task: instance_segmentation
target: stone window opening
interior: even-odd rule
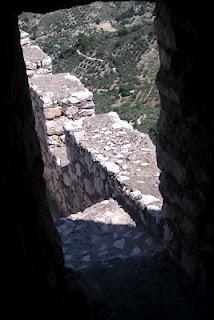
[[[112,111],[102,114],[95,114],[95,107],[92,93],[75,75],[68,73],[53,73],[51,58],[29,39],[27,33],[21,31],[21,39],[28,77],[36,124],[36,129],[40,142],[44,164],[44,172],[50,209],[64,244],[68,245],[68,234],[73,230],[66,227],[66,219],[78,229],[79,220],[86,220],[85,224],[101,224],[105,235],[109,226],[111,240],[107,246],[103,244],[97,254],[99,259],[106,260],[111,253],[107,247],[111,246],[115,252],[115,259],[118,252],[128,246],[132,236],[133,242],[128,254],[120,254],[125,257],[141,255],[144,249],[153,251],[154,240],[144,231],[144,227],[151,229],[156,237],[160,237],[162,226],[161,212],[162,200],[159,190],[159,170],[156,163],[156,152],[155,147],[148,134],[141,132],[134,128],[132,124],[120,119],[116,111]],[[93,260],[88,253],[84,261],[75,260],[71,252],[64,256],[68,267],[74,259],[80,268]],[[102,234],[96,235],[96,228],[92,227],[91,242],[97,247],[97,239],[102,239]],[[146,236],[147,248],[140,248],[136,240]],[[145,102],[149,96],[153,87],[151,86],[145,97]],[[116,230],[124,229],[124,239]],[[100,210],[107,213],[100,214]],[[75,240],[72,245],[76,246]],[[91,65],[94,61],[89,61]],[[96,256],[95,252],[91,254]],[[140,123],[140,119],[136,120]]]

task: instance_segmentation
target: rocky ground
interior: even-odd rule
[[[68,218],[61,218],[56,223],[58,231],[61,236],[66,266],[79,270],[86,269],[96,264],[109,268],[113,267],[114,261],[118,260],[125,261],[131,257],[149,255],[153,255],[163,250],[160,244],[157,244],[153,238],[142,227],[142,225],[138,225],[120,205],[113,199],[109,199],[96,204],[79,213],[70,215]]]
[[[66,266],[80,273],[80,277],[89,294],[95,302],[95,318],[110,320],[171,319],[181,320],[190,319],[209,319],[209,300],[203,298],[196,294],[189,281],[183,274],[170,260],[162,244],[152,237],[139,222],[133,220],[126,211],[113,200],[109,199],[96,204],[79,213],[71,215],[67,218],[60,218],[55,215],[55,220],[57,228],[61,237]]]

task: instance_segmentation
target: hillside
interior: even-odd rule
[[[122,2],[95,2],[88,5],[75,7],[50,13],[44,15],[25,13],[20,16],[20,28],[30,33],[31,39],[52,57],[54,72],[69,72],[76,75],[93,93],[96,106],[96,113],[101,113],[113,110],[117,111],[121,118],[130,121],[141,131],[149,133],[154,141],[156,133],[156,122],[159,111],[159,97],[154,82],[158,68],[159,62],[152,24],[152,17],[153,5],[139,1],[124,1]]]

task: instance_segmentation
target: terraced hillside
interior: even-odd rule
[[[77,6],[70,9],[61,10],[43,15],[26,13],[20,15],[20,28],[30,33],[31,39],[53,58],[54,72],[69,72],[75,74],[94,94],[94,100],[96,104],[96,113],[101,113],[113,110],[117,111],[121,118],[130,121],[141,131],[148,133],[154,140],[156,133],[156,122],[159,111],[159,97],[154,82],[159,65],[159,61],[152,23],[153,5],[146,2],[136,1],[108,2],[95,2],[85,6]]]

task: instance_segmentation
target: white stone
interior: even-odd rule
[[[115,216],[111,219],[111,223],[114,224],[120,224],[121,222],[121,217],[119,216]]]
[[[44,108],[45,107],[52,105],[53,103],[52,99],[48,96],[45,96],[41,97],[41,98],[44,104]]]
[[[109,146],[105,146],[104,149],[105,151],[109,151],[110,149],[110,147]]]
[[[65,79],[67,79],[78,82],[79,84],[80,82],[80,81],[76,76],[69,74],[71,73],[66,73],[64,76]]]
[[[82,109],[79,113],[80,115],[84,117],[87,116],[91,116],[95,113],[93,109]]]
[[[21,39],[28,38],[29,37],[29,33],[25,32],[25,31],[20,29],[20,37]]]
[[[144,184],[146,183],[143,181],[137,181],[137,183]]]
[[[142,197],[142,199],[145,204],[146,205],[153,204],[153,203],[158,201],[159,202],[160,200],[154,196],[152,195],[147,195],[143,194]]]
[[[82,128],[83,124],[83,119],[78,119],[78,120],[66,122],[64,125],[64,129],[67,131],[73,131],[73,130]]]
[[[112,111],[110,112],[108,112],[108,117],[109,115],[112,119],[117,121],[121,119],[120,118],[118,114],[116,112]]]
[[[105,210],[105,215],[108,217],[112,217],[114,214],[114,212],[107,210],[106,212]]]
[[[86,136],[85,132],[82,130],[81,131],[75,132],[74,137],[75,135],[75,139],[77,143],[81,143],[82,140],[85,140]]]
[[[112,128],[115,129],[125,128],[129,129],[133,129],[133,126],[126,121],[122,120],[120,120],[112,124]]]
[[[130,193],[133,198],[137,200],[141,199],[142,198],[142,194],[141,191],[137,190],[134,191]]]
[[[130,153],[132,154],[127,155],[126,159],[130,161],[132,161],[136,159],[136,154],[134,153]]]
[[[131,179],[129,177],[120,175],[119,178],[120,181],[126,181]]]
[[[127,149],[131,148],[131,143],[129,144],[122,145],[122,149]]]
[[[46,121],[47,133],[49,135],[62,135],[64,131],[63,129],[63,125],[62,125],[61,121],[53,120],[48,120]]]
[[[90,99],[94,97],[93,96],[92,92],[91,92],[87,89],[86,89],[83,91],[74,92],[76,93],[72,95],[74,96],[81,101],[84,100]]]
[[[123,250],[125,246],[125,239],[119,239],[121,240],[117,240],[113,243],[113,247],[117,248],[118,249]]]
[[[52,64],[52,61],[50,57],[48,55],[46,58],[42,60],[42,66],[48,66]]]
[[[111,135],[112,133],[112,131],[108,130],[104,132],[104,135]]]
[[[159,205],[148,205],[147,209],[148,207],[148,210],[160,211],[161,205],[157,206]]]
[[[112,172],[113,173],[119,173],[120,171],[120,169],[118,165],[117,165],[113,162],[109,162],[111,161],[107,162],[106,161],[105,165],[108,171]]]
[[[79,99],[76,97],[70,96],[72,97],[69,97],[67,98],[69,103],[74,104],[75,104],[79,103]]]
[[[150,163],[146,162],[144,162],[140,164],[141,166],[145,167],[150,165]]]
[[[109,200],[104,200],[100,203],[104,204],[108,204],[109,202]]]
[[[61,116],[62,112],[62,108],[60,107],[54,107],[52,108],[45,108],[44,110],[44,114],[46,119],[51,120],[60,116]]]
[[[95,134],[95,135],[91,137],[94,139],[96,139],[101,137],[101,134]]]
[[[65,112],[66,115],[68,116],[72,116],[76,114],[78,112],[78,108],[75,106],[71,106],[67,108]]]
[[[54,135],[47,137],[47,141],[48,145],[61,146],[62,144],[60,137],[57,135]]]
[[[116,159],[115,162],[117,164],[122,164],[123,162],[124,161],[120,159]]]

